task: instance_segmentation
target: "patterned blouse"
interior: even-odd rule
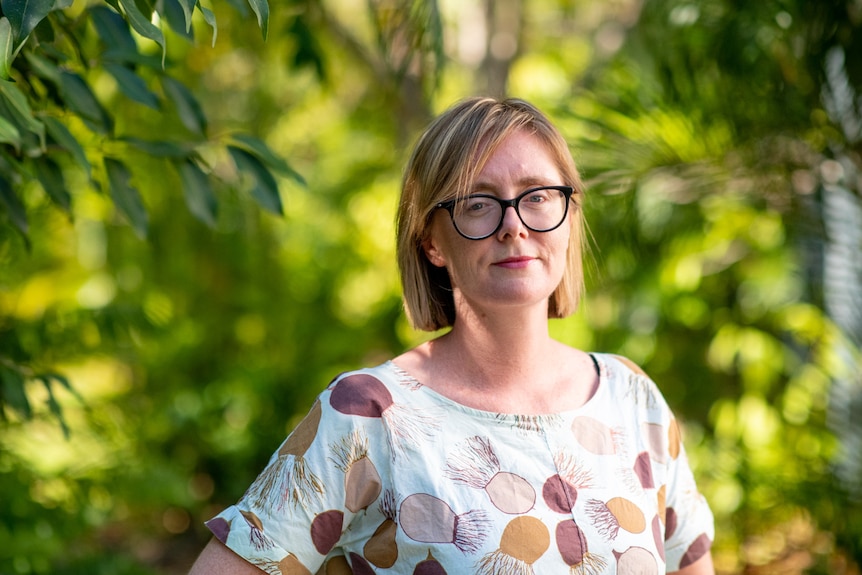
[[[579,409],[546,415],[516,415],[487,412],[463,406],[430,390],[391,362],[340,375],[322,392],[306,417],[287,438],[239,502],[206,523],[215,536],[247,561],[273,575],[403,574],[408,575],[541,575],[658,574],[683,568],[708,552],[715,531],[709,506],[697,490],[680,437],[679,427],[655,384],[636,365],[617,355],[593,354],[601,379],[595,395]]]

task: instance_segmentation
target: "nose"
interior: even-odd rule
[[[514,237],[520,235],[524,235],[527,230],[515,208],[516,207],[510,205],[504,208],[502,220],[499,228],[497,234],[500,239],[510,236]]]

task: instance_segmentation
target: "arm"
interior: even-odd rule
[[[708,552],[693,563],[670,575],[714,575],[715,573],[711,553]]]
[[[214,537],[204,549],[190,570],[189,575],[260,575],[264,572],[236,554]]]

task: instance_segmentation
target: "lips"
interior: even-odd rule
[[[512,256],[498,261],[493,264],[500,267],[511,268],[515,269],[525,267],[532,261],[536,258],[528,256]]]

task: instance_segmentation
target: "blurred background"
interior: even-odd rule
[[[211,0],[3,2],[0,24],[0,118],[0,574],[183,574],[210,537],[202,522],[237,499],[329,380],[341,371],[380,362],[430,336],[412,331],[402,312],[394,253],[394,219],[401,169],[422,126],[457,99],[473,94],[512,95],[532,100],[562,128],[588,185],[586,212],[591,234],[586,298],[579,314],[551,325],[556,337],[582,349],[623,353],[646,367],[681,420],[692,465],[716,517],[715,563],[719,574],[859,574],[862,563],[862,6],[860,0],[352,0]]]

